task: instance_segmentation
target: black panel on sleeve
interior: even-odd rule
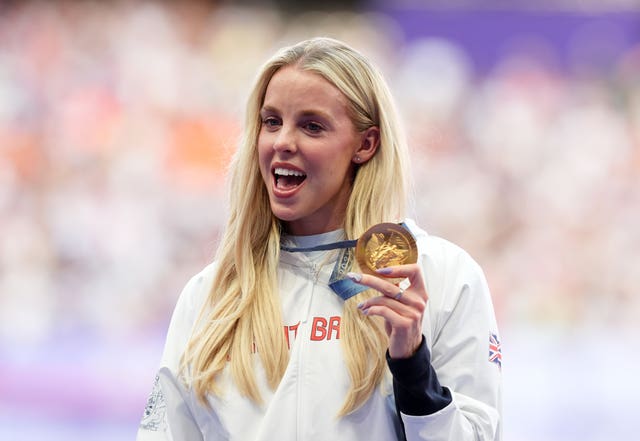
[[[393,384],[396,406],[397,410],[407,415],[419,416],[432,414],[446,407],[452,400],[450,391],[446,388],[441,386],[438,380],[437,375],[430,362],[430,353],[423,336],[421,344],[414,355],[405,359],[391,359],[387,350],[386,359],[393,378]]]

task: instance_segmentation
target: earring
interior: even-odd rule
[[[361,161],[360,157],[356,155],[354,159],[355,161],[355,162],[359,163]]]

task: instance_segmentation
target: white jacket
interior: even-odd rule
[[[290,361],[282,380],[274,392],[267,386],[260,363],[255,364],[264,404],[260,406],[241,396],[234,387],[227,372],[222,373],[223,396],[210,398],[211,410],[199,404],[193,394],[176,381],[180,357],[188,341],[195,321],[213,280],[214,268],[211,264],[188,282],[179,299],[170,324],[160,369],[139,429],[137,440],[172,440],[309,441],[313,440],[350,441],[357,440],[386,441],[402,438],[391,385],[388,381],[354,414],[341,418],[336,416],[344,401],[350,382],[340,343],[340,324],[344,302],[327,285],[337,254],[330,252],[282,253],[278,275],[285,331],[290,347]],[[499,339],[491,298],[482,270],[465,251],[447,241],[427,234],[410,221],[406,222],[416,238],[429,297],[423,323],[423,331],[440,384],[451,391],[452,403],[434,414],[422,416],[401,415],[407,440],[499,440],[501,435],[501,356],[494,346],[490,352],[490,338]],[[299,238],[298,247],[334,241],[338,232]]]

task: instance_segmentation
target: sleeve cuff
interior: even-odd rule
[[[430,415],[446,407],[453,400],[450,391],[440,385],[437,375],[430,362],[430,353],[423,335],[421,343],[415,354],[405,359],[391,359],[387,350],[386,357],[387,363],[392,374],[395,399],[397,410],[407,415]]]

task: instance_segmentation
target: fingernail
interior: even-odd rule
[[[360,282],[362,279],[362,275],[358,273],[350,272],[349,271],[346,275],[348,278],[356,282]]]
[[[387,275],[392,273],[392,269],[387,267],[383,268],[381,268],[376,270],[376,271],[378,274]]]
[[[364,302],[362,302],[358,304],[357,307],[358,309],[362,309],[364,305]]]
[[[361,311],[364,315],[368,315],[369,311],[369,308],[363,308],[365,309],[361,309]]]

